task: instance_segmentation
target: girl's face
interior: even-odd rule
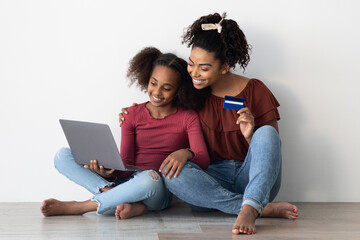
[[[198,89],[202,89],[212,85],[218,81],[222,76],[225,72],[224,68],[218,59],[215,58],[215,53],[207,51],[203,49],[198,47],[194,47],[191,51],[191,55],[190,55],[187,69],[192,79],[194,87]]]
[[[164,107],[172,104],[172,102],[177,93],[179,85],[179,79],[180,77],[178,73],[171,69],[167,67],[158,65],[160,66],[155,66],[155,67],[150,77],[147,90],[148,92],[151,104],[156,107]]]

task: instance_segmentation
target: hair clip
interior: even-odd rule
[[[219,23],[211,23],[201,24],[202,31],[203,30],[207,31],[208,30],[217,30],[219,34],[220,32],[221,34],[222,28],[221,24],[225,17],[226,17],[226,13],[223,13],[221,20],[220,19]]]

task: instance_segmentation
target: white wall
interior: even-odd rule
[[[118,143],[120,131],[117,116],[121,108],[135,102],[145,101],[147,96],[134,87],[129,88],[125,75],[130,58],[144,46],[155,46],[164,51],[171,51],[187,59],[190,50],[181,44],[182,30],[199,17],[209,13],[226,11],[229,18],[235,19],[243,30],[253,48],[251,61],[245,75],[263,80],[273,92],[281,103],[280,112],[282,118],[279,123],[283,144],[283,185],[277,200],[298,201],[360,201],[359,149],[358,144],[360,113],[358,106],[360,101],[359,86],[360,29],[359,2],[349,0],[307,0],[289,1],[283,0],[207,1],[94,1],[78,0],[56,1],[43,0],[25,1],[0,1],[0,193],[0,201],[39,201],[51,197],[67,200],[84,200],[92,197],[89,193],[66,179],[54,169],[52,160],[56,151],[67,144],[58,122],[58,118],[64,118],[109,123]]]

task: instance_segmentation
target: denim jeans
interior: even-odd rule
[[[135,172],[128,178],[118,180],[114,183],[110,182],[91,170],[85,168],[81,165],[76,163],[70,149],[68,148],[63,148],[57,152],[54,161],[56,169],[62,174],[74,182],[82,186],[91,192],[94,196],[91,200],[98,202],[97,214],[102,214],[109,210],[113,211],[118,204],[127,203],[141,202],[145,205],[147,210],[151,211],[164,209],[171,203],[171,194],[165,186],[161,176],[156,179],[149,174],[152,170],[148,170],[139,172]],[[113,186],[115,187],[105,192],[101,192],[100,189],[107,186]]]
[[[172,193],[178,197],[191,205],[194,210],[209,210],[216,209],[229,214],[238,214],[244,204],[249,205],[253,207],[261,214],[263,208],[274,199],[280,189],[281,179],[281,143],[280,138],[275,128],[268,126],[263,126],[256,130],[252,138],[246,158],[243,162],[231,160],[222,160],[210,165],[205,171],[192,162],[187,162],[180,174],[177,178],[168,179],[164,177],[165,184]]]

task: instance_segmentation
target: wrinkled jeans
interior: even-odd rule
[[[94,196],[91,200],[98,202],[97,214],[102,214],[108,211],[114,211],[117,205],[125,203],[130,203],[139,202],[143,203],[148,211],[162,210],[170,204],[172,198],[171,194],[165,186],[161,176],[156,179],[148,174],[154,170],[148,170],[139,172],[135,172],[128,178],[118,180],[114,183],[108,181],[96,173],[89,169],[84,168],[83,166],[75,162],[74,158],[69,148],[62,148],[57,153],[54,159],[56,169],[62,174],[74,182],[82,186],[91,192]],[[107,186],[113,186],[115,187],[105,192],[100,192],[100,189]]]
[[[207,170],[203,170],[192,162],[188,161],[177,178],[168,179],[164,177],[165,184],[171,192],[179,198],[190,204],[194,210],[205,211],[216,209],[229,214],[238,214],[244,204],[249,205],[255,208],[260,215],[267,203],[272,201],[276,196],[279,191],[281,182],[281,164],[282,160],[281,151],[281,143],[280,138],[276,130],[271,126],[263,126],[256,130],[252,138],[246,158],[243,162],[231,160],[226,160],[218,161],[210,165]]]

